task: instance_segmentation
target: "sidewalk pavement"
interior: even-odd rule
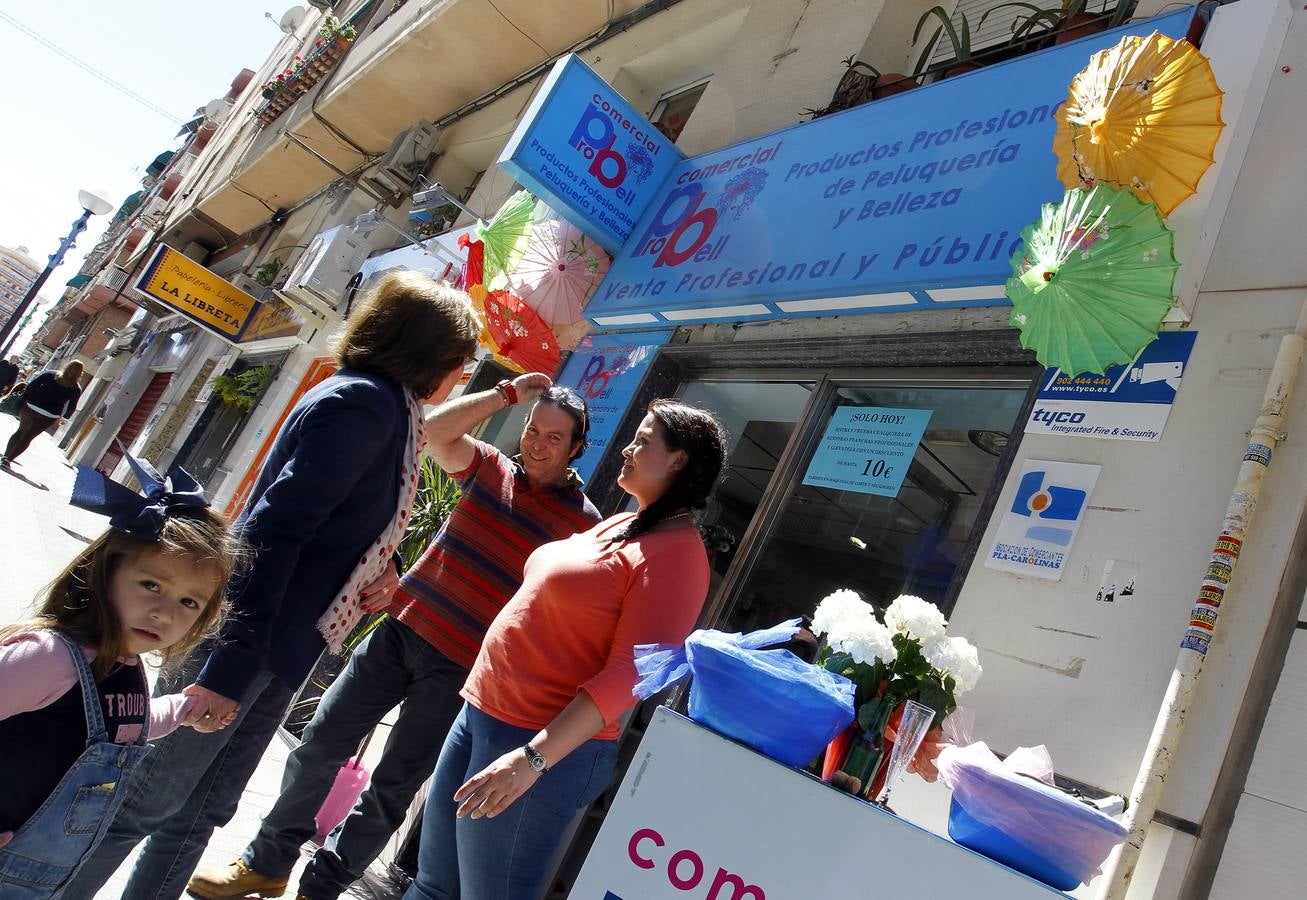
[[[108,526],[106,518],[68,505],[75,474],[51,435],[40,435],[8,471],[0,470],[0,527],[7,538],[0,547],[0,622],[7,624],[27,616],[38,593],[92,540]],[[290,748],[280,737],[275,737],[244,793],[238,810],[231,823],[215,832],[202,858],[201,867],[226,863],[237,857],[257,831],[263,813],[270,808],[279,792],[282,769]],[[112,880],[97,894],[95,900],[120,900],[134,856],[127,860]],[[17,419],[0,414],[0,448],[15,430]],[[290,881],[291,896],[307,857],[303,852]]]

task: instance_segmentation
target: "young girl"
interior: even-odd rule
[[[225,607],[222,594],[239,556],[238,542],[222,517],[208,507],[201,489],[176,469],[165,482],[142,477],[148,495],[142,498],[111,482],[98,485],[100,496],[118,494],[111,528],[92,543],[52,582],[34,620],[0,629],[0,897],[29,899],[54,897],[101,838],[123,797],[128,773],[149,749],[145,741],[168,733],[187,721],[191,703],[184,693],[150,698],[140,655],[156,652],[166,664],[180,659],[220,625]],[[211,731],[227,723],[199,720],[196,728]],[[84,470],[77,484],[80,492],[86,478],[108,480]],[[137,502],[124,511],[121,496],[130,493]],[[76,504],[109,512],[110,505],[80,502]]]

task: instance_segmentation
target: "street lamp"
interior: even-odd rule
[[[33,303],[44,284],[57,266],[61,263],[66,252],[73,247],[76,237],[86,229],[90,216],[106,214],[113,210],[114,204],[105,198],[103,191],[89,191],[84,189],[78,191],[78,200],[83,209],[83,213],[74,223],[69,233],[62,241],[56,252],[49,257],[49,262],[34,282],[18,306],[0,330],[0,358],[6,353],[26,310]]]

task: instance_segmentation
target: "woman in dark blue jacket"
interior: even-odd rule
[[[387,566],[411,505],[421,427],[421,402],[438,403],[446,398],[475,350],[480,325],[467,295],[406,271],[386,278],[350,317],[335,347],[340,371],[306,393],[287,417],[261,470],[238,526],[255,555],[248,572],[231,587],[232,613],[216,645],[196,653],[175,677],[160,676],[157,691],[182,689],[197,698],[198,729],[230,720],[233,726],[207,733],[185,728],[156,743],[135,774],[125,802],[101,845],[68,887],[68,896],[93,896],[139,840],[148,836],[123,897],[180,897],[214,829],[231,820],[245,786],[298,688],[328,641],[339,646],[333,625],[348,631],[347,615],[370,590],[370,578]]]
[[[28,384],[19,408],[17,430],[12,434],[0,459],[0,467],[8,468],[11,461],[23,453],[38,435],[50,429],[58,422],[69,417],[75,411],[81,392],[79,384],[84,368],[80,361],[72,360],[57,373],[46,371],[37,376]]]

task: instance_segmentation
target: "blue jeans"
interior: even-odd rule
[[[105,838],[65,889],[67,898],[92,898],[140,841],[148,836],[122,896],[125,900],[156,900],[180,898],[214,830],[231,820],[245,787],[289,706],[293,692],[266,669],[255,677],[234,723],[221,731],[205,734],[185,726],[152,744],[152,750],[135,770],[124,801]],[[160,673],[155,694],[174,693],[193,681],[208,654],[197,650],[178,671]]]
[[[549,769],[530,790],[494,818],[457,818],[453,794],[469,779],[499,757],[529,742],[539,730],[510,726],[465,703],[442,748],[424,810],[418,873],[403,900],[532,900],[538,895],[546,868],[574,815],[601,795],[613,776],[617,753],[617,742],[591,739]]]
[[[279,797],[241,858],[257,872],[272,877],[290,874],[303,843],[315,835],[315,815],[328,794],[339,769],[356,751],[363,738],[391,708],[403,704],[369,784],[346,819],[334,830],[303,872],[297,892],[315,900],[333,900],[360,877],[401,823],[415,792],[433,771],[442,744],[463,703],[458,694],[468,672],[447,658],[407,626],[387,616],[351,655],[346,667],[324,695],[300,743],[288,758]]]

